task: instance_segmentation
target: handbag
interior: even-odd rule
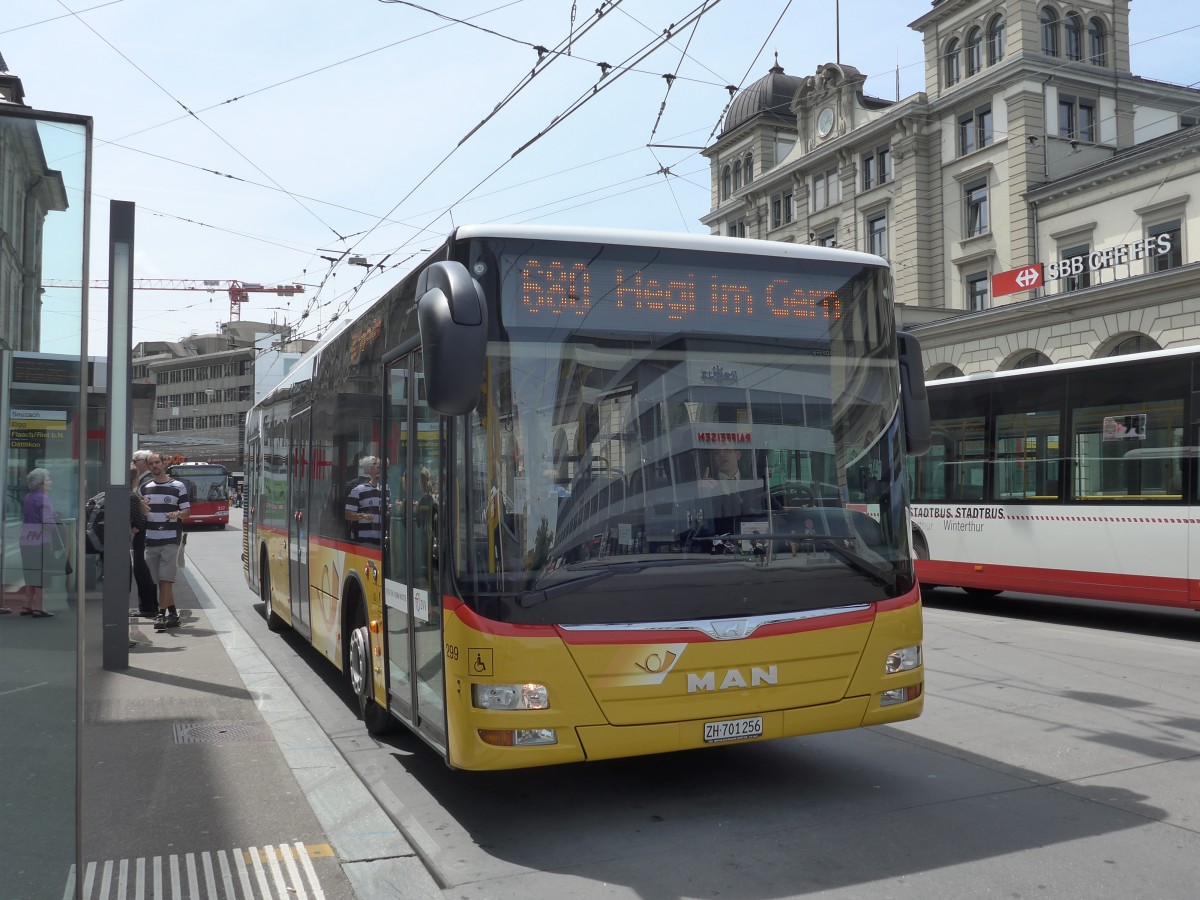
[[[64,527],[62,523],[56,523],[53,533],[53,547],[52,554],[54,559],[61,562],[63,574],[70,576],[74,570],[70,562],[67,552],[67,546],[63,534]]]
[[[62,573],[68,576],[73,574],[73,568],[67,555],[65,547],[56,547],[51,551],[51,555],[55,562],[61,564],[61,569]]]

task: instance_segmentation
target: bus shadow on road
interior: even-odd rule
[[[1062,859],[1094,860],[1086,845],[1099,839],[1109,854],[1136,856],[1154,845],[1154,836],[1135,837],[1168,815],[1144,795],[1114,783],[1067,784],[886,727],[640,758],[498,773],[449,772],[433,754],[392,749],[393,758],[436,802],[412,804],[405,811],[439,842],[427,861],[447,886],[541,874],[537,878],[585,879],[628,886],[638,897],[711,896],[780,898],[901,879],[912,885],[964,864],[1010,872],[1012,855],[1049,852]]]
[[[1137,873],[1152,870],[1182,880],[1200,847],[1200,834],[1165,839],[1171,815],[1120,773],[1069,781],[923,736],[920,718],[903,729],[891,726],[765,742],[732,744],[674,754],[491,773],[451,771],[434,751],[404,729],[376,740],[392,764],[364,780],[381,779],[404,806],[388,810],[441,884],[448,888],[473,884],[537,896],[560,890],[578,896],[600,895],[599,885],[626,887],[632,897],[786,898],[841,889],[857,891],[882,881],[903,887],[896,896],[944,895],[967,865],[972,876],[959,895],[965,896],[991,886],[1047,885],[1068,895],[1089,895],[1097,858],[1117,860],[1116,871],[1104,873],[1110,896],[1136,896],[1143,887]],[[357,703],[343,676],[300,636],[285,631],[281,637],[347,712],[357,716]],[[1031,619],[1095,615],[1095,609],[1051,612],[1034,599],[1016,604]],[[1075,699],[1115,709],[1130,707],[1127,701],[1099,694]],[[1120,735],[1097,732],[1072,739],[1116,746]],[[968,610],[980,605],[961,596],[941,607]],[[1163,746],[1130,748],[1163,760]],[[985,604],[1004,608],[1004,597]]]

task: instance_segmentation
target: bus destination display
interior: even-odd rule
[[[823,332],[843,315],[843,295],[850,283],[844,271],[826,274],[785,273],[747,269],[713,269],[658,263],[647,266],[628,261],[582,260],[541,255],[522,258],[506,269],[516,280],[507,284],[505,323],[510,326],[590,328],[626,331],[651,331],[663,328],[765,333],[781,327],[787,333],[796,328]]]

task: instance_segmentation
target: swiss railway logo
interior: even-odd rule
[[[1041,286],[1045,282],[1042,263],[1035,263],[1020,268],[998,273],[992,277],[992,292],[994,298],[1023,291],[1029,291]]]

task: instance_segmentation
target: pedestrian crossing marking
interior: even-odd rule
[[[305,854],[311,859],[330,857],[334,856],[334,852],[330,844],[307,844],[303,845]],[[251,863],[251,856],[254,848],[249,851],[243,851],[247,864]],[[261,858],[264,862],[267,860],[267,848],[264,848],[259,851]]]
[[[330,844],[291,844],[191,853],[86,863],[83,877],[81,900],[326,900],[311,860],[315,858],[332,858],[334,854]],[[76,869],[72,865],[62,900],[75,899]]]

